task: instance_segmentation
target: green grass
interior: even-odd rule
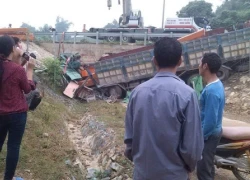
[[[79,168],[66,165],[64,161],[69,160],[72,162],[76,159],[76,153],[72,148],[70,144],[65,126],[65,121],[76,121],[81,119],[84,115],[87,112],[94,116],[97,121],[104,122],[108,128],[109,127],[113,129],[116,133],[115,143],[120,147],[124,146],[123,142],[124,132],[124,120],[126,108],[122,107],[120,103],[109,104],[104,101],[97,101],[89,103],[80,103],[79,101],[69,100],[74,102],[70,111],[68,105],[61,103],[61,101],[51,97],[45,97],[35,112],[29,112],[28,119],[24,136],[21,147],[20,158],[16,173],[17,175],[25,178],[25,180],[37,179],[42,180],[59,180],[71,178],[73,176],[78,180],[85,179],[80,172]],[[124,173],[131,175],[132,167],[131,169],[131,164],[124,156],[120,156],[117,161],[126,169]],[[0,179],[2,178],[4,170],[5,163],[3,160],[6,155],[6,146],[4,146],[3,151],[0,155]],[[44,137],[44,133],[48,133],[49,137]]]

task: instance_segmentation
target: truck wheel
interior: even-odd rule
[[[112,86],[114,87],[110,87],[109,90],[109,95],[114,97],[118,99],[121,98],[122,98],[123,94],[123,91],[121,87],[117,86]]]
[[[156,42],[160,39],[162,38],[159,37],[155,37],[151,38],[152,43],[153,42]]]
[[[130,38],[129,43],[136,43],[136,40],[132,38]]]
[[[125,36],[123,36],[122,39],[123,42],[128,43],[130,40],[130,38]]]
[[[116,41],[116,37],[110,36],[106,39],[110,42],[115,42]]]
[[[230,73],[229,69],[227,69],[222,67],[218,72],[217,74],[218,78],[222,81],[227,80],[229,77]]]

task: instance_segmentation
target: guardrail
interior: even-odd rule
[[[138,40],[143,40],[144,42],[144,46],[148,45],[147,44],[147,41],[151,40],[155,38],[168,37],[175,37],[177,38],[182,37],[188,35],[188,33],[146,33],[148,32],[142,33],[122,33],[124,32],[116,33],[103,33],[95,32],[97,33],[83,32],[71,32],[59,33],[55,32],[47,33],[36,32],[35,34],[34,32],[35,37],[40,36],[50,36],[52,39],[54,44],[56,41],[57,38],[58,40],[58,36],[71,36],[72,40],[73,38],[73,42],[75,45],[77,40],[76,40],[78,36],[83,36],[82,38],[90,37],[95,39],[95,43],[98,44],[100,39],[107,39],[108,37],[112,37],[119,38],[120,44],[121,45],[122,45],[124,41],[124,37],[128,38],[132,38]]]

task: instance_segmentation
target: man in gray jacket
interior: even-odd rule
[[[126,149],[125,154],[135,165],[133,177],[134,180],[187,180],[190,172],[194,171],[197,162],[201,159],[204,143],[200,117],[200,113],[198,101],[195,91],[184,83],[180,78],[176,76],[177,69],[181,64],[182,46],[177,40],[170,38],[163,38],[155,43],[154,52],[154,63],[157,68],[157,73],[153,78],[137,87],[132,91],[126,114],[125,123],[125,137],[124,141],[126,145]]]

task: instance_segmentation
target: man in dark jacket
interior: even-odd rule
[[[125,123],[125,139],[126,149],[125,154],[135,165],[133,177],[134,180],[187,180],[190,172],[194,171],[197,162],[201,159],[204,142],[201,124],[199,106],[197,96],[194,90],[183,82],[176,74],[177,69],[181,64],[182,46],[177,40],[170,38],[163,38],[155,43],[154,54],[154,63],[157,68],[157,74],[150,80],[138,86],[132,91],[126,114]]]

